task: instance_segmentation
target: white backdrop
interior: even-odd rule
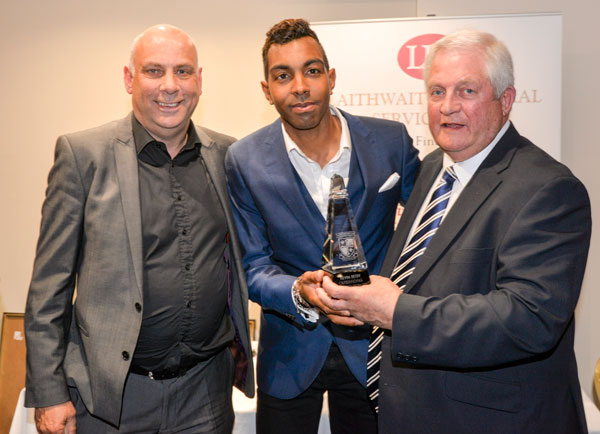
[[[428,46],[444,35],[462,28],[472,28],[490,32],[506,44],[513,57],[517,97],[510,117],[519,132],[560,161],[561,113],[561,60],[562,16],[557,13],[461,17],[436,17],[384,20],[311,23],[325,49],[331,66],[336,69],[337,79],[331,103],[353,114],[385,118],[404,122],[422,157],[436,148],[427,125],[426,101],[422,76],[422,65]]]

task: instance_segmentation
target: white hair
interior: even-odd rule
[[[489,33],[471,29],[462,29],[444,37],[431,46],[424,64],[424,80],[426,84],[428,82],[431,65],[436,54],[442,51],[448,50],[478,50],[482,53],[485,66],[489,80],[494,89],[495,98],[498,99],[507,88],[514,85],[514,75],[512,58],[509,51],[505,45],[494,36]]]

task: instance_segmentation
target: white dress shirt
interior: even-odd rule
[[[350,160],[351,152],[351,139],[347,123],[337,108],[330,106],[331,113],[339,119],[341,127],[341,133],[339,149],[332,159],[322,168],[318,163],[306,156],[285,130],[283,122],[281,126],[285,144],[289,159],[324,218],[326,218],[329,195],[331,175],[338,174],[343,177],[347,189],[348,185]]]

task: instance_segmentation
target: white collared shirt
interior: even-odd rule
[[[289,159],[324,218],[326,218],[329,195],[331,175],[338,174],[343,177],[346,187],[348,187],[350,159],[351,155],[351,139],[347,123],[339,110],[333,106],[330,106],[331,113],[340,120],[341,130],[340,144],[337,152],[334,156],[322,169],[318,163],[306,156],[306,155],[291,138],[285,129],[283,121],[281,126],[285,144]]]
[[[447,207],[446,212],[442,219],[442,223],[445,218],[465,187],[473,176],[481,164],[493,149],[508,129],[511,121],[507,121],[489,145],[472,157],[466,160],[456,163],[445,153],[443,159],[442,168],[433,183],[414,221],[407,239],[407,244],[410,240],[416,227],[420,221],[425,208],[444,173],[447,167],[452,166],[457,176],[457,180],[454,183],[452,191]]]

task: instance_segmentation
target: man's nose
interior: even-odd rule
[[[440,105],[440,112],[445,115],[451,114],[460,110],[460,103],[456,97],[451,93],[447,93],[444,98]]]
[[[175,93],[178,89],[178,85],[176,77],[172,71],[167,71],[162,78],[160,90],[167,93]]]
[[[307,84],[306,77],[302,74],[298,74],[294,77],[293,82],[293,87],[292,89],[295,94],[300,95],[305,95],[309,93],[309,88]]]

